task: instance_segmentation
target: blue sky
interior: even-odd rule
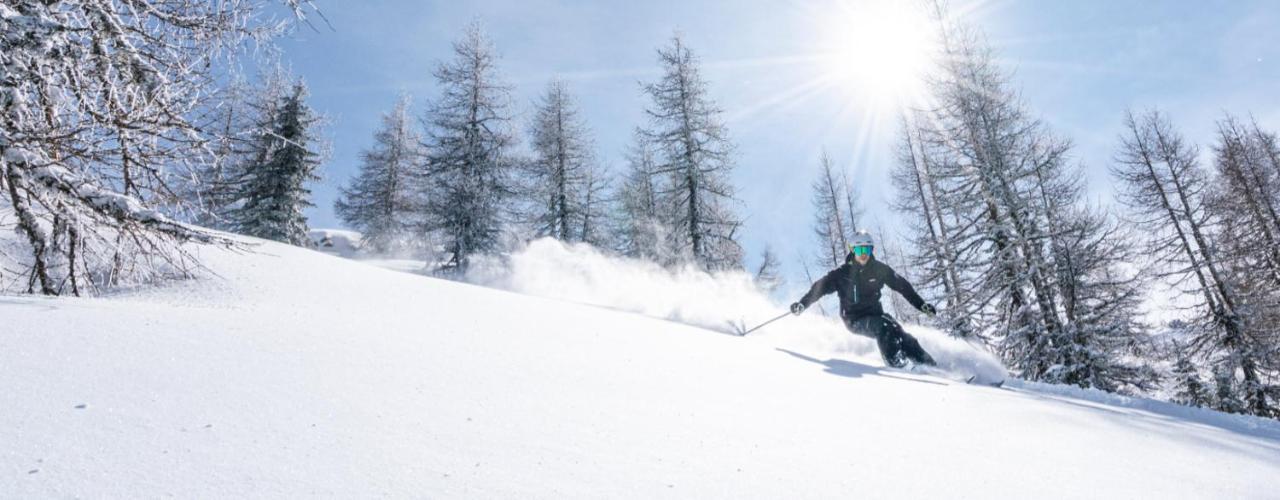
[[[734,177],[746,222],[743,238],[752,263],[766,244],[779,253],[792,288],[805,285],[800,263],[812,250],[810,188],[823,148],[859,180],[868,219],[864,225],[894,230],[899,220],[889,207],[893,194],[888,178],[896,126],[890,105],[841,85],[812,86],[833,70],[829,65],[801,57],[827,45],[860,0],[578,2],[549,0],[473,1],[372,0],[355,2],[316,1],[337,31],[303,29],[282,43],[285,61],[309,83],[312,106],[329,116],[333,151],[308,216],[312,227],[341,227],[331,211],[336,191],[357,169],[359,151],[369,145],[380,114],[390,108],[401,90],[414,96],[416,114],[438,93],[430,72],[437,62],[450,56],[450,44],[469,21],[481,20],[502,56],[501,71],[514,88],[520,130],[524,132],[533,102],[553,76],[567,80],[594,134],[600,158],[617,171],[623,167],[623,151],[647,104],[638,85],[659,75],[655,52],[678,29],[702,61],[711,94],[725,112],[730,134],[738,147]],[[1254,114],[1265,128],[1280,130],[1280,4],[1273,1],[1079,1],[953,1],[953,8],[986,33],[1030,109],[1059,134],[1073,140],[1075,158],[1084,165],[1093,198],[1104,202],[1111,197],[1107,170],[1126,107],[1166,109],[1188,137],[1208,151],[1215,121],[1225,112]]]

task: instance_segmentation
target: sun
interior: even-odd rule
[[[870,101],[885,106],[900,106],[922,93],[925,77],[934,65],[939,51],[937,24],[924,9],[921,2],[906,0],[848,0],[841,3],[823,23],[821,30],[821,61],[830,83],[843,88],[859,101]]]

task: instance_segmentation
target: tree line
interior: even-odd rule
[[[1178,402],[1233,412],[1280,418],[1280,245],[1280,218],[1280,154],[1276,134],[1238,117],[1226,114],[1217,124],[1212,166],[1201,165],[1199,149],[1179,133],[1170,116],[1158,110],[1126,113],[1110,171],[1119,192],[1116,207],[1099,206],[1085,200],[1081,167],[1069,161],[1072,144],[1030,113],[979,33],[970,28],[942,23],[943,65],[929,84],[933,105],[912,111],[903,120],[894,172],[897,206],[909,222],[911,268],[922,287],[943,305],[935,324],[954,335],[988,345],[1022,378],[1126,393],[1165,394]],[[1152,290],[1177,293],[1175,311],[1189,314],[1190,320],[1155,326],[1145,322],[1144,302]]]
[[[343,189],[334,210],[345,224],[362,232],[372,252],[414,251],[432,253],[441,273],[463,272],[473,256],[499,252],[512,240],[551,237],[566,242],[583,243],[672,266],[691,264],[708,271],[742,268],[742,249],[738,241],[741,224],[731,179],[734,148],[699,69],[698,59],[678,34],[656,52],[663,76],[639,89],[649,98],[645,123],[635,129],[624,176],[615,180],[596,152],[591,131],[569,86],[561,80],[548,81],[527,124],[516,123],[511,86],[502,81],[496,50],[479,25],[472,24],[454,44],[452,58],[439,64],[433,74],[440,92],[415,122],[407,95],[382,120],[372,147],[362,153],[359,171]],[[528,136],[529,153],[522,154],[517,148],[521,135]]]
[[[28,2],[7,3],[0,14],[0,184],[22,244],[0,250],[10,265],[0,270],[5,286],[48,295],[91,293],[119,285],[193,276],[201,267],[187,244],[193,242],[234,246],[238,243],[207,227],[298,245],[308,245],[306,209],[311,206],[310,188],[327,156],[322,117],[308,105],[305,82],[281,69],[271,67],[252,83],[230,70],[256,44],[268,44],[291,26],[270,19],[271,6],[282,4],[298,19],[307,21],[307,1],[209,3],[190,0],[167,2]],[[740,221],[730,177],[733,148],[692,52],[677,35],[657,54],[664,76],[640,89],[651,98],[646,122],[637,128],[627,177],[616,183],[602,164],[570,88],[562,81],[549,82],[530,124],[517,124],[511,86],[502,81],[497,51],[475,23],[453,44],[453,57],[434,68],[439,92],[416,117],[407,95],[385,116],[371,147],[362,153],[359,173],[344,187],[334,209],[343,221],[364,233],[369,248],[376,252],[429,251],[439,258],[438,273],[463,272],[475,256],[499,251],[515,240],[544,236],[607,247],[628,255],[714,270],[741,268]],[[517,149],[525,125],[532,155]]]

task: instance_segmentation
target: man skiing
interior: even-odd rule
[[[836,291],[840,300],[840,313],[845,326],[853,333],[876,339],[880,352],[888,365],[901,368],[908,360],[917,365],[935,366],[935,361],[920,345],[916,338],[906,333],[894,319],[883,311],[880,301],[882,287],[886,285],[903,295],[918,310],[932,316],[936,313],[936,308],[922,299],[907,280],[898,275],[892,268],[874,258],[874,241],[867,231],[857,231],[850,244],[851,251],[843,265],[830,272],[813,284],[809,292],[797,302],[791,305],[791,313],[798,315],[823,296]]]

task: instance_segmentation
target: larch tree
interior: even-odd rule
[[[900,207],[913,214],[912,237],[918,244],[913,262],[924,264],[923,288],[931,294],[944,293],[944,324],[957,334],[991,341],[1008,365],[1028,379],[1113,389],[1129,386],[1146,387],[1150,370],[1123,362],[1126,350],[1142,332],[1135,303],[1141,281],[1124,269],[1125,247],[1096,244],[1109,238],[1107,218],[1084,209],[1077,173],[1067,162],[1071,143],[1055,136],[1041,121],[1032,117],[980,36],[962,28],[946,28],[940,73],[931,82],[934,107],[920,111],[904,128],[895,180]],[[1105,313],[1092,314],[1080,303],[1108,304]]]
[[[0,4],[0,171],[4,192],[2,196],[16,217],[16,230],[27,246],[28,291],[52,295],[97,289],[130,280],[136,282],[191,275],[198,265],[183,243],[227,241],[176,220],[175,214],[189,213],[183,183],[195,175],[213,154],[211,124],[204,123],[218,99],[219,67],[238,53],[245,39],[265,40],[280,32],[281,25],[259,23],[261,11],[268,2],[208,2],[193,0],[80,1],[13,0]]]
[[[670,253],[667,247],[667,236],[670,232],[660,199],[656,152],[644,133],[637,131],[633,136],[633,141],[626,154],[626,168],[614,199],[617,207],[614,225],[616,233],[617,251],[628,257],[656,262],[668,262]]]
[[[424,119],[429,191],[425,207],[428,228],[437,233],[450,257],[444,266],[444,271],[461,271],[466,269],[472,256],[497,250],[511,209],[510,204],[514,194],[513,171],[516,166],[513,150],[517,141],[512,125],[511,88],[501,80],[498,71],[498,54],[479,24],[471,24],[453,45],[453,59],[439,64],[433,73],[442,93],[429,107]]]
[[[1188,346],[1192,355],[1210,364],[1217,386],[1217,407],[1225,411],[1239,411],[1264,416],[1276,416],[1278,390],[1266,367],[1275,349],[1272,335],[1248,313],[1247,297],[1238,286],[1235,274],[1240,271],[1219,250],[1223,247],[1214,240],[1215,232],[1222,228],[1230,228],[1233,221],[1211,211],[1214,184],[1200,163],[1198,149],[1179,134],[1168,117],[1156,110],[1136,116],[1129,112],[1125,120],[1125,129],[1112,171],[1122,189],[1121,200],[1130,210],[1130,216],[1145,236],[1144,248],[1161,275],[1180,287],[1198,310],[1193,337]]]
[[[576,102],[563,81],[551,81],[536,108],[530,129],[530,140],[535,155],[526,168],[527,203],[536,236],[549,236],[562,241],[571,242],[585,241],[596,230],[592,227],[600,215],[602,179],[598,171],[597,160],[589,129],[581,117]]]
[[[822,268],[835,268],[843,263],[849,250],[848,246],[851,237],[857,231],[861,210],[857,203],[857,195],[852,186],[847,181],[843,171],[837,168],[828,154],[824,151],[820,157],[818,176],[811,185],[812,193],[811,201],[814,211],[813,231],[818,247],[815,264]]]
[[[402,94],[392,111],[382,116],[381,127],[374,133],[374,145],[361,153],[360,169],[348,186],[340,189],[340,195],[334,206],[335,214],[346,224],[362,233],[364,247],[378,254],[388,254],[414,247],[421,225],[422,194],[426,166],[421,145],[422,139],[410,119],[410,98]]]
[[[657,152],[656,173],[666,178],[659,189],[662,202],[669,207],[672,246],[681,258],[706,270],[738,269],[742,267],[743,253],[736,236],[743,223],[734,212],[735,199],[731,177],[734,149],[721,118],[722,112],[711,99],[706,81],[701,77],[698,60],[677,34],[668,46],[657,50],[663,74],[657,82],[643,85],[643,91],[653,102],[645,109],[649,122],[644,131]]]

